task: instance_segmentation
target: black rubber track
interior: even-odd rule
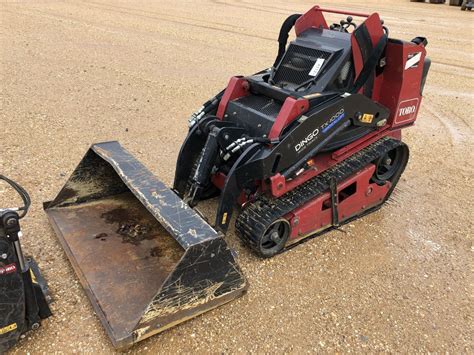
[[[297,208],[302,206],[323,193],[329,191],[329,184],[333,176],[338,184],[391,150],[400,146],[404,146],[408,155],[408,148],[403,142],[391,138],[385,137],[356,153],[340,163],[318,175],[278,198],[274,198],[266,195],[262,195],[244,207],[236,221],[235,227],[237,236],[260,256],[267,257],[259,252],[258,247],[258,241],[260,237],[274,221],[284,216]],[[390,195],[406,165],[406,160],[404,165],[392,182],[392,187],[385,198],[381,203],[370,210],[366,211],[355,217],[368,213],[378,208],[381,204],[387,200]],[[346,220],[341,223],[346,223],[350,220]],[[294,247],[293,245],[286,248]]]

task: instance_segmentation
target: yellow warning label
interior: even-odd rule
[[[372,123],[374,116],[375,115],[369,114],[362,114],[364,115],[360,118],[360,122],[365,123]]]
[[[36,277],[33,271],[30,269],[30,272],[32,280],[33,283],[36,284],[38,283],[36,279]]]
[[[227,219],[227,217],[228,213],[226,211],[223,215],[223,216],[221,224],[224,225],[226,223]]]
[[[17,325],[18,324],[14,323],[12,324],[11,324],[5,327],[1,328],[0,329],[0,335],[3,334],[10,332],[17,329]]]

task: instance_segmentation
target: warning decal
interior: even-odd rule
[[[364,113],[362,117],[360,118],[360,122],[364,123],[368,123],[368,124],[372,123],[374,116],[375,115]]]
[[[318,58],[315,63],[310,72],[309,73],[310,76],[316,77],[321,69],[325,61],[326,60],[322,58]]]
[[[417,52],[409,55],[408,56],[405,66],[405,70],[417,67],[420,61],[421,57],[421,52]]]
[[[7,266],[0,267],[0,276],[7,274],[8,274],[12,273],[16,271],[16,265],[14,264],[8,264],[10,265],[5,265]]]
[[[5,327],[1,328],[0,329],[0,335],[10,332],[17,329],[17,325],[18,324],[15,323],[11,324]]]

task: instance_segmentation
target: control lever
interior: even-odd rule
[[[347,20],[342,19],[339,24],[332,24],[330,27],[331,30],[336,30],[336,31],[348,33],[349,31],[348,32],[349,27],[353,27],[355,30],[357,27],[358,26],[354,23],[353,22],[353,17],[351,16],[349,16],[345,19]]]

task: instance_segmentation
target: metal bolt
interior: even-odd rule
[[[229,139],[229,135],[226,134],[224,137],[225,140],[228,140]]]
[[[3,259],[7,259],[8,256],[7,253],[4,253],[0,255],[1,258]]]
[[[370,187],[367,189],[366,196],[369,196],[372,192],[373,191],[372,187]]]
[[[40,324],[38,323],[34,323],[34,325],[33,323],[31,327],[32,329],[33,330],[37,330],[40,326]]]

